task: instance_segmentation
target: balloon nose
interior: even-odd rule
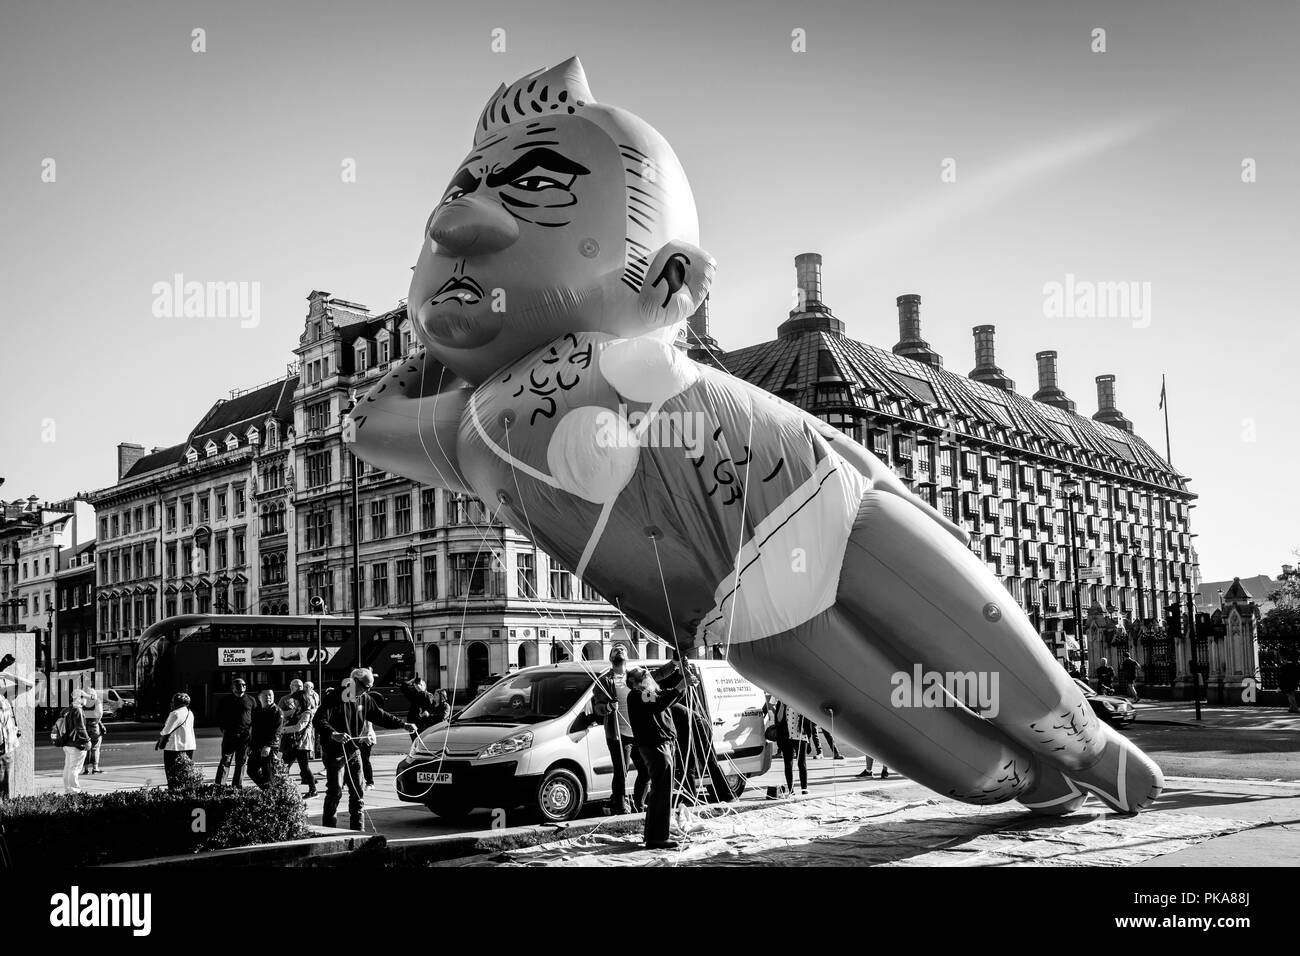
[[[499,204],[481,197],[469,196],[455,201],[441,209],[430,224],[430,238],[442,251],[455,256],[467,256],[501,251],[509,246],[519,237],[518,222]]]

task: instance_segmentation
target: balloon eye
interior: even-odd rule
[[[542,176],[526,176],[512,182],[510,185],[514,188],[524,191],[538,191],[548,188],[561,187],[561,185],[557,180]]]
[[[459,198],[465,194],[464,190],[459,187],[456,187],[449,191],[447,195],[443,199],[439,205],[445,205]]]

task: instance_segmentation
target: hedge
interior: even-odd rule
[[[13,863],[18,868],[90,866],[310,837],[304,802],[295,786],[278,773],[268,790],[236,788],[203,783],[201,773],[184,758],[169,786],[104,793],[59,794],[49,793],[0,803],[0,821]]]

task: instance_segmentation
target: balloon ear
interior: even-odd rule
[[[680,240],[670,240],[654,256],[638,297],[640,313],[651,320],[653,328],[672,325],[692,315],[703,302],[711,287],[716,267],[716,260],[699,246]]]

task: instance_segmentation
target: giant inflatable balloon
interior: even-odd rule
[[[579,61],[574,59],[497,89],[474,126],[473,145],[429,218],[407,305],[424,350],[381,380],[353,412],[354,451],[381,469],[478,496],[506,522],[558,558],[641,626],[689,646],[720,646],[742,674],[911,778],[957,800],[985,805],[1014,799],[1041,813],[1068,813],[1092,793],[1116,811],[1133,812],[1150,804],[1162,790],[1162,772],[1143,752],[1100,720],[1001,584],[968,548],[964,533],[912,494],[880,460],[820,420],[757,387],[688,359],[673,341],[709,290],[716,263],[699,245],[696,207],[680,163],[665,139],[637,116],[594,101]]]

